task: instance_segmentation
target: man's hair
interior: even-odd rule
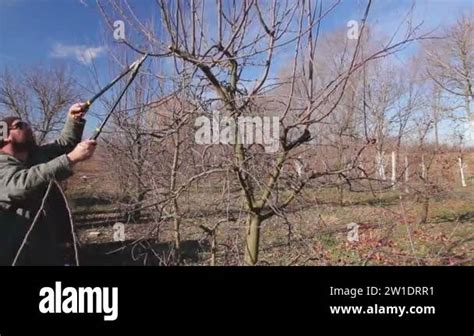
[[[9,134],[10,129],[15,121],[20,120],[21,120],[21,118],[17,116],[10,116],[8,117],[7,117],[0,119],[0,122],[6,124],[7,126],[7,137]],[[0,148],[4,148],[3,147],[5,144],[4,139],[0,137]]]

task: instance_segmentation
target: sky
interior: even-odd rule
[[[12,69],[23,66],[48,64],[52,62],[64,62],[72,66],[78,75],[85,74],[95,65],[102,81],[106,81],[108,73],[106,67],[107,50],[104,40],[113,41],[112,33],[106,33],[105,24],[96,4],[96,0],[0,0],[0,70],[7,68]],[[414,22],[424,22],[423,26],[425,31],[453,22],[461,13],[474,9],[474,0],[419,0],[415,2]],[[379,0],[374,2],[368,21],[381,33],[389,35],[395,30],[400,20],[413,4],[411,0]],[[322,23],[322,32],[339,29],[353,19],[361,19],[367,0],[342,0],[337,9]],[[140,16],[149,18],[157,8],[155,0],[130,0],[129,2]],[[324,0],[324,6],[328,6],[335,0]]]
[[[81,48],[97,48],[94,56],[100,56],[99,34],[102,24],[97,10],[91,6],[86,6],[75,0],[0,0],[0,61],[3,66],[40,63],[55,57],[76,58]],[[87,64],[88,58],[82,60]]]
[[[91,61],[105,56],[105,49],[103,45],[104,23],[94,0],[0,0],[0,67],[47,62],[53,59],[66,59],[76,61],[85,66],[90,65]],[[424,20],[424,27],[434,27],[454,20],[462,12],[474,6],[474,0],[416,0],[415,21]],[[373,23],[377,24],[380,29],[387,32],[394,29],[399,21],[402,14],[408,10],[413,2],[408,0],[379,0],[374,3],[369,19]],[[322,29],[334,29],[352,19],[360,18],[366,2],[365,0],[343,0],[336,10],[324,23]],[[157,7],[154,0],[129,1],[136,10],[149,16]],[[325,0],[323,5],[328,6],[334,0]]]

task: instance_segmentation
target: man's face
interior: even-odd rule
[[[31,150],[36,144],[35,138],[32,130],[28,123],[24,122],[19,119],[13,122],[11,128],[10,126],[10,131],[9,138],[11,141],[12,146],[15,150],[22,151],[27,150]]]

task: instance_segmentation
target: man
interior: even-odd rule
[[[65,200],[57,184],[53,183],[42,207],[41,206],[46,191],[51,181],[62,181],[73,175],[73,168],[76,163],[89,159],[93,154],[97,143],[91,140],[81,141],[85,123],[86,104],[77,103],[70,108],[66,122],[60,137],[52,143],[41,146],[37,146],[32,130],[28,124],[17,117],[9,117],[2,120],[7,127],[7,137],[0,140],[0,265],[12,265],[16,255],[37,213],[39,216],[17,260],[17,265],[63,265],[75,262],[73,257],[72,234]]]

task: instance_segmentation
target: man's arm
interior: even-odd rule
[[[64,154],[48,162],[36,165],[26,169],[22,164],[13,159],[0,163],[0,170],[1,174],[0,181],[1,197],[4,201],[13,200],[24,200],[39,187],[54,179],[61,181],[73,175],[72,164],[66,155]]]
[[[73,175],[73,166],[77,163],[89,159],[93,155],[96,146],[96,142],[92,140],[87,140],[78,144],[70,153],[61,155],[45,163],[38,164],[31,167],[27,168],[19,161],[13,157],[5,155],[1,155],[0,168],[0,201],[7,202],[17,200],[24,200],[39,187],[54,179],[58,181],[61,181]]]
[[[65,154],[73,150],[77,144],[81,141],[86,121],[83,117],[85,113],[85,105],[77,103],[72,106],[69,111],[67,119],[60,136],[52,143],[41,146],[40,150],[50,159],[54,158],[60,155]]]

